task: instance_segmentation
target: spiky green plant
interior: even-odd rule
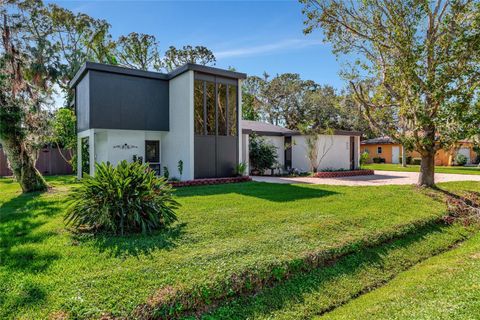
[[[73,191],[71,195],[72,203],[69,207],[65,218],[66,224],[77,228],[86,228],[96,231],[104,231],[122,235],[126,233],[149,233],[160,229],[177,220],[175,211],[180,205],[172,198],[172,189],[165,179],[156,177],[155,172],[149,169],[147,164],[141,164],[137,162],[130,163],[123,161],[115,167],[108,163],[95,164],[95,176],[86,176],[82,181],[81,186]]]

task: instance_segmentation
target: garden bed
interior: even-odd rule
[[[315,173],[313,176],[317,178],[331,178],[344,177],[357,176],[370,175],[374,175],[374,170],[366,169],[362,169],[358,170],[344,171],[339,171],[319,172]]]
[[[201,179],[199,179],[183,181],[169,181],[170,184],[174,187],[186,187],[190,186],[209,185],[225,184],[230,183],[234,183],[247,182],[253,180],[248,176],[242,176],[240,177],[215,178]]]

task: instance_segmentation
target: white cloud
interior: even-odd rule
[[[276,42],[267,44],[263,44],[254,46],[243,47],[235,49],[226,50],[218,51],[214,51],[215,56],[220,59],[222,58],[239,57],[256,55],[273,53],[280,52],[292,49],[293,50],[307,47],[315,45],[320,45],[322,42],[318,40],[306,39],[287,39]]]

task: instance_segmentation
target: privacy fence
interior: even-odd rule
[[[44,148],[40,150],[38,158],[36,164],[36,168],[44,175],[59,175],[72,174],[73,172],[71,165],[66,162],[62,157],[59,150],[57,148],[49,146]],[[12,174],[11,170],[8,167],[7,158],[4,152],[2,147],[0,145],[0,176],[11,176]],[[62,149],[62,153],[67,156],[68,161],[70,159],[69,154],[66,150]]]

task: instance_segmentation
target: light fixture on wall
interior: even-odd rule
[[[129,145],[126,143],[122,145],[116,145],[112,147],[115,149],[123,149],[121,150],[125,149],[129,150],[130,149],[134,149],[138,148],[137,146],[133,145]]]

